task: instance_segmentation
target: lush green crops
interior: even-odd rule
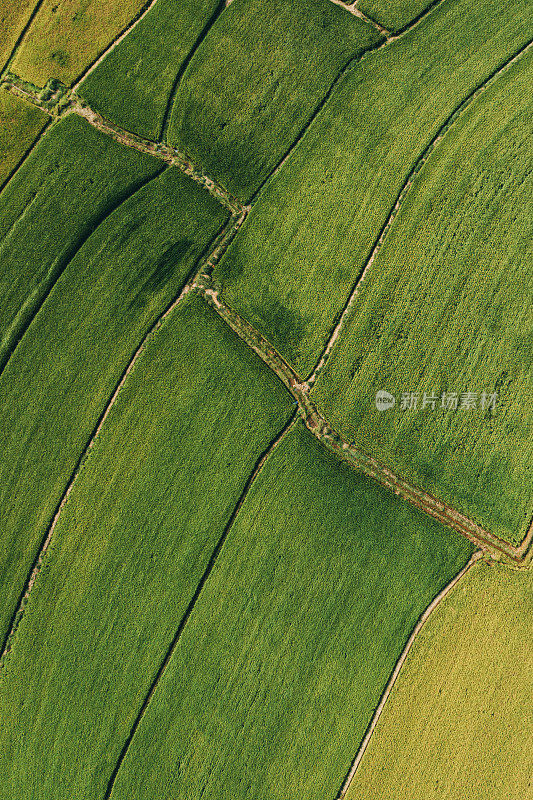
[[[3,722],[0,732],[0,799],[5,800],[101,798],[118,754],[210,557],[260,453],[283,426],[292,410],[291,399],[271,372],[234,335],[208,306],[196,300],[174,313],[153,338],[120,395],[66,505],[0,681],[0,712]]]
[[[115,48],[83,83],[79,92],[91,106],[108,118],[135,133],[153,139],[160,138],[162,124],[176,76],[198,37],[220,4],[220,0],[158,0],[157,4],[125,39]]]
[[[49,119],[47,114],[34,106],[28,104],[4,89],[0,89],[0,185],[16,167],[28,149],[42,130]]]
[[[137,732],[116,783],[113,798],[196,800],[200,797],[265,800],[321,800],[335,797],[391,670],[419,614],[438,591],[460,568],[471,553],[470,544],[337,461],[301,426],[280,443],[253,484],[158,689]]]
[[[389,31],[394,32],[401,30],[420,15],[431,5],[434,0],[359,0],[357,7],[365,14],[385,26]]]
[[[4,635],[37,549],[72,472],[111,393],[142,337],[170,301],[177,295],[185,279],[228,214],[207,192],[172,168],[137,192],[99,226],[71,261],[21,341],[0,380],[0,641]]]
[[[406,36],[366,58],[339,85],[295,151],[256,204],[217,272],[228,301],[267,337],[303,376],[310,372],[384,222],[411,167],[444,120],[479,82],[528,40],[533,28],[533,5],[525,0],[478,0],[448,0]]]
[[[75,252],[100,221],[149,178],[161,170],[161,162],[117,144],[109,137],[97,131],[78,117],[71,115],[47,134],[28,158],[0,196],[0,370],[11,350],[56,279]]]
[[[532,514],[533,474],[529,467],[533,458],[531,390],[532,382],[533,308],[525,299],[533,297],[533,148],[527,122],[533,112],[531,97],[533,53],[500,78],[449,132],[441,148],[433,154],[406,201],[382,249],[363,282],[350,320],[317,384],[316,400],[334,426],[420,485],[487,525],[492,531],[515,543],[524,535]],[[420,392],[417,410],[378,412],[373,401],[377,390],[386,388],[400,399],[403,392]],[[442,392],[477,392],[477,409],[449,411],[439,408]],[[496,410],[479,408],[483,391],[499,394]],[[424,394],[437,393],[437,409],[421,408]]]
[[[480,564],[434,614],[415,644],[392,693],[346,800],[406,800],[484,800],[488,799],[523,800],[531,797],[531,776],[533,772],[531,741],[533,666],[532,652],[533,572],[514,573]]]
[[[217,22],[193,58],[178,88],[167,139],[182,148],[207,172],[240,197],[248,198],[281,160],[287,149],[297,137],[337,76],[349,61],[380,40],[374,29],[327,0],[235,0]]]
[[[76,79],[90,63],[94,61],[106,47],[126,26],[143,4],[143,0],[86,0],[45,0],[29,29],[13,62],[12,70],[37,86],[44,86],[50,78],[56,78],[68,85]]]

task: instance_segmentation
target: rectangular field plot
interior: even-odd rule
[[[525,0],[493,1],[446,0],[438,9],[402,38],[368,56],[343,78],[289,159],[260,196],[240,232],[215,272],[227,302],[252,323],[305,378],[312,370],[339,315],[414,164],[454,109],[487,77],[529,41],[533,27],[533,5]]]
[[[531,571],[513,572],[480,563],[474,569],[434,613],[412,648],[356,774],[345,800],[370,800],[379,785],[379,796],[391,800],[444,800],[502,798],[506,800],[530,800],[533,769],[531,741],[533,713],[533,641],[531,621],[533,614],[533,575]]]
[[[141,136],[151,139],[159,139],[175,81],[186,58],[204,29],[220,7],[220,0],[159,0],[156,4],[131,32],[113,49],[80,86],[79,93],[93,108],[115,123]]]
[[[72,114],[46,134],[0,195],[0,370],[55,281],[78,249],[100,222],[136,189],[162,169],[161,162],[118,144]]]
[[[235,336],[206,304],[196,298],[178,307],[155,334],[125,384],[68,499],[4,667],[0,684],[0,800],[28,800],[39,786],[39,798],[101,800],[115,764],[137,714],[258,458],[287,422],[292,411],[291,398],[273,374]]]
[[[168,141],[182,149],[206,172],[242,199],[249,198],[281,160],[321,102],[335,79],[347,64],[382,39],[376,30],[328,0],[234,0],[217,21],[193,57],[178,87],[167,136]]]
[[[0,380],[0,641],[3,639],[31,565],[74,468],[118,381],[143,337],[171,301],[178,295],[184,282],[228,215],[204,189],[170,168],[134,194],[100,224],[70,262],[15,351]]]
[[[67,85],[71,84],[121,32],[144,4],[141,0],[49,0],[44,0],[26,34],[12,64],[12,71],[39,87],[45,86],[49,79],[57,79]]]
[[[499,78],[458,121],[421,171],[383,246],[361,284],[349,319],[316,385],[315,400],[334,427],[401,474],[515,545],[525,534],[533,512],[533,410],[532,406],[533,290],[533,149],[526,119],[533,113],[531,98],[533,52]],[[375,395],[384,388],[397,398],[397,406],[387,411],[376,410]]]
[[[112,795],[113,800],[198,800],[204,796],[214,800],[322,800],[335,797],[387,679],[419,615],[437,593],[465,563],[473,550],[469,543],[347,467],[324,449],[300,424],[278,445],[253,483],[122,764]]]
[[[0,187],[9,176],[10,176],[50,119],[46,113],[15,96],[3,88],[0,88]]]

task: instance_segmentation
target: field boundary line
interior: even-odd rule
[[[447,133],[468,108],[503,74],[522,58],[533,47],[533,40],[531,40],[511,56],[501,65],[494,70],[466,97],[461,101],[442,124],[431,140],[417,158],[402,185],[394,203],[354,284],[343,307],[340,317],[329,336],[320,356],[307,380],[309,385],[313,386],[330,355],[333,348],[345,325],[353,307],[361,285],[381,249],[383,244],[411,189],[418,174],[435,150],[444,139]]]
[[[194,289],[204,270],[212,267],[221,256],[241,225],[247,212],[243,212],[240,216],[233,216],[222,226],[200,256],[177,296],[167,305],[165,309],[156,319],[143,337],[123,371],[110,397],[106,403],[87,442],[78,459],[58,503],[54,514],[39,547],[20,596],[19,602],[12,616],[10,625],[0,651],[0,672],[6,657],[10,650],[34,584],[40,572],[57,524],[78,477],[126,381],[145,349],[147,344],[184,297]]]
[[[392,35],[390,31],[380,24],[380,23],[364,14],[357,6],[357,0],[354,2],[344,2],[344,0],[330,0],[332,3],[337,5],[376,29],[381,34],[388,38]]]
[[[0,71],[0,75],[3,75],[8,70],[16,55],[20,46],[33,22],[44,2],[44,0],[37,0],[37,1],[27,21],[16,40],[11,52]]]
[[[195,591],[184,612],[177,629],[147,693],[118,758],[108,783],[103,800],[109,800],[111,796],[118,774],[141,722],[178,645],[184,630],[206,583],[209,578],[239,512],[247,496],[250,489],[266,461],[298,420],[298,411],[295,411],[280,432],[274,437],[256,461],[254,468],[248,477],[239,497],[233,509],[226,525],[213,550]]]
[[[447,0],[435,0],[432,4],[407,25],[396,33],[386,35],[384,27],[381,40],[368,47],[360,54],[351,58],[334,79],[321,101],[320,101],[299,133],[287,149],[278,163],[267,176],[253,194],[250,201],[252,203],[275,176],[291,155],[293,151],[304,137],[316,118],[326,105],[338,83],[353,69],[361,62],[370,56],[402,38],[413,30],[434,10]],[[350,11],[351,7],[339,0],[329,0]],[[372,25],[371,19],[366,18],[367,24]],[[354,15],[361,18],[362,11]],[[357,1],[351,5],[356,7]]]
[[[148,0],[137,12],[133,18],[128,23],[97,57],[93,62],[89,64],[71,84],[72,91],[75,92],[86,77],[94,71],[105,58],[144,18],[156,4],[158,0]]]
[[[330,425],[317,409],[309,393],[310,389],[308,382],[303,381],[278,352],[273,345],[248,322],[224,302],[216,285],[208,277],[198,286],[198,290],[232,329],[275,373],[293,396],[307,428],[324,446],[352,467],[366,475],[433,518],[467,538],[475,545],[498,559],[502,557],[507,564],[507,558],[516,565],[526,567],[533,554],[533,524],[520,546],[515,546],[500,538],[461,512],[402,477],[377,458],[344,440]]]
[[[375,710],[348,774],[335,800],[343,800],[347,793],[383,711],[391,692],[409,653],[418,635],[434,611],[468,572],[476,562],[483,557],[482,551],[476,551],[465,566],[441,591],[432,601],[419,618],[402,652],[388,681],[379,703]]]
[[[95,232],[126,202],[132,198],[141,190],[159,177],[165,169],[164,165],[157,173],[139,182],[133,189],[126,194],[121,194],[101,218],[82,235],[80,239],[55,266],[51,267],[41,282],[27,295],[9,326],[0,340],[0,378],[19,344],[46,301],[57,282],[81,249]],[[28,311],[30,316],[26,319],[24,314]]]
[[[16,75],[11,73],[0,80],[0,84],[13,94],[22,98],[43,110],[54,120],[63,118],[69,114],[75,114],[83,118],[93,127],[112,138],[119,143],[160,160],[169,166],[174,166],[205,189],[221,204],[233,214],[238,214],[249,208],[213,179],[203,173],[182,153],[178,149],[163,143],[143,138],[116,125],[91,108],[71,90],[60,97],[59,102],[49,102],[41,100],[38,88],[29,85]]]
[[[189,51],[175,76],[168,98],[159,133],[159,141],[166,142],[168,127],[177,92],[182,78],[190,63],[197,51],[226,7],[225,0],[219,0],[217,5],[203,27]]]

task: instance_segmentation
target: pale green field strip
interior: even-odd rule
[[[382,25],[390,32],[396,33],[406,28],[434,6],[438,5],[441,0],[358,0],[357,7],[361,12]]]
[[[168,169],[129,198],[96,229],[70,262],[17,347],[0,380],[0,641],[5,637],[30,570],[70,478],[115,387],[142,339],[174,298],[227,217],[227,212],[204,190],[174,169]]]
[[[19,38],[23,33],[25,28],[31,19],[33,11],[42,3],[38,0],[0,0],[0,70],[3,70],[10,58]]]
[[[533,29],[533,6],[525,0],[506,2],[450,0],[428,15],[412,32],[367,57],[343,78],[281,170],[261,194],[240,233],[215,273],[222,285],[225,300],[260,331],[303,378],[310,373],[380,233],[413,166],[449,116],[489,76],[529,42]]]
[[[151,139],[159,139],[168,104],[176,78],[193,47],[220,7],[220,0],[159,0],[131,32],[117,45],[82,83],[78,91],[91,107],[113,122],[136,134]]]
[[[10,93],[4,88],[0,86],[0,188],[9,177],[19,164],[49,121],[47,114]]]
[[[327,0],[234,0],[219,18],[194,55],[178,87],[167,136],[168,142],[177,146],[205,171],[243,200],[249,199],[280,161],[308,123],[335,81],[349,63],[384,39],[375,29]],[[253,41],[253,58],[249,43]]]
[[[383,245],[360,287],[351,313],[312,394],[320,410],[345,439],[352,440],[407,479],[461,511],[497,535],[517,545],[526,533],[533,511],[533,409],[531,405],[533,329],[533,307],[524,299],[533,297],[533,149],[528,122],[532,115],[533,50],[481,95],[447,135],[418,176]],[[373,399],[380,388],[388,390],[399,399],[395,408],[385,412],[377,410]],[[419,393],[418,409],[401,411],[399,404],[404,392]],[[459,394],[458,410],[444,410],[441,406],[442,392]],[[465,391],[475,392],[474,409],[461,408]],[[496,408],[482,406],[482,394],[497,394]],[[436,407],[423,406],[424,393],[436,395]]]
[[[482,564],[473,568],[463,581],[434,613],[415,643],[388,701],[347,795],[347,800],[510,800],[530,800],[532,795],[533,756],[531,746],[533,731],[533,637],[531,623],[533,612],[533,572],[512,572],[498,567]]]
[[[45,0],[23,39],[11,66],[14,72],[39,87],[43,87],[49,79],[57,79],[67,85],[71,84],[114,38],[118,36],[143,5],[143,0],[49,0]]]
[[[469,559],[473,546],[338,461],[300,423],[280,442],[251,487],[142,720],[117,777],[110,799],[163,800],[198,800],[203,797],[238,800],[321,800],[335,796],[389,675],[417,619],[434,596]]]
[[[202,300],[195,298],[178,306],[148,342],[147,347],[123,387],[81,471],[61,515],[41,571],[34,586],[12,648],[5,661],[0,682],[0,799],[5,800],[62,800],[66,797],[101,800],[119,753],[205,569],[258,460],[294,412],[290,396],[275,377]]]
[[[93,128],[78,117],[72,115],[48,131],[0,195],[0,370],[4,366],[10,354],[54,283],[77,250],[102,220],[133,192],[164,167],[160,161],[122,146]]]

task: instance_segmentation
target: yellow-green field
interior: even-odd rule
[[[347,795],[347,800],[530,800],[533,796],[533,752],[531,746],[533,711],[533,572],[511,572],[500,567],[481,564],[475,566],[437,609],[416,640],[388,701]]]
[[[45,0],[25,36],[11,66],[12,70],[26,80],[40,87],[44,86],[49,79],[57,79],[67,85],[73,82],[126,26],[144,4],[142,0],[50,0]]]
[[[0,88],[0,186],[7,179],[23,158],[49,120],[48,115],[36,107],[25,102],[3,88]]]

